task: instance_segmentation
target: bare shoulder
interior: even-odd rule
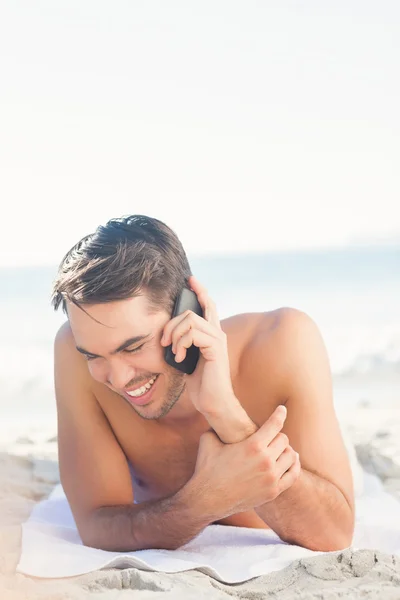
[[[68,321],[65,321],[59,328],[55,336],[54,343],[54,352],[58,354],[59,353],[64,351],[67,349],[71,350],[74,349],[74,340],[72,332],[70,325]]]
[[[303,347],[304,340],[308,338],[312,329],[317,330],[316,325],[309,315],[298,309],[291,307],[280,307],[274,310],[261,313],[250,313],[231,317],[224,327],[228,337],[228,346],[234,345],[236,365],[235,377],[233,378],[236,394],[257,421],[263,422],[268,415],[280,404],[286,404],[287,396],[287,375],[295,361],[294,355]]]
[[[254,322],[241,352],[241,365],[246,366],[250,361],[255,369],[261,359],[265,365],[265,360],[273,361],[275,367],[285,368],[293,351],[298,350],[302,342],[311,335],[318,335],[319,331],[317,325],[307,313],[292,307],[282,307],[275,310],[258,314],[258,318]]]
[[[235,355],[241,365],[254,358],[253,353],[262,350],[263,358],[268,350],[276,349],[277,342],[283,351],[285,344],[291,343],[293,331],[312,322],[311,318],[305,313],[295,308],[289,307],[281,307],[267,312],[237,314],[222,321],[221,326],[227,335],[229,348]],[[275,351],[273,355],[277,361],[284,358]]]
[[[263,318],[262,313],[245,313],[234,315],[222,320],[220,325],[227,336],[227,341],[230,367],[231,377],[234,386],[238,376],[240,363],[242,354],[249,341],[253,336],[258,327],[260,322]]]
[[[60,369],[71,368],[71,359],[73,359],[73,363],[75,363],[76,355],[76,350],[74,346],[74,339],[68,320],[60,326],[55,336],[54,343],[54,358]]]
[[[79,385],[84,386],[88,389],[91,385],[91,378],[85,360],[76,349],[75,343],[71,328],[68,321],[67,321],[60,326],[55,336],[54,343],[54,357],[55,365],[57,370],[70,376],[73,375]]]
[[[66,494],[82,540],[90,545],[95,533],[92,517],[99,507],[133,503],[132,483],[127,460],[93,391],[92,381],[85,360],[76,349],[74,338],[68,323],[64,323],[55,336],[54,351],[54,373],[58,429],[58,450],[61,482]]]
[[[60,344],[64,344],[67,340],[72,338],[72,333],[68,320],[67,320],[60,326],[55,336],[55,338],[54,343],[56,348],[59,348]]]

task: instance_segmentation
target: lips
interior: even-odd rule
[[[124,396],[128,401],[130,404],[139,406],[147,404],[151,399],[151,397],[153,393],[154,388],[156,387],[159,376],[157,376],[155,382],[151,385],[150,389],[145,392],[144,394],[137,397],[133,397],[128,394],[127,391],[124,391]],[[131,391],[135,389],[138,389],[138,387],[130,389],[129,391]]]
[[[138,396],[142,394],[153,385],[157,377],[158,376],[154,376],[149,379],[145,380],[141,385],[132,386],[131,388],[125,390],[130,396],[134,396],[138,395]],[[132,392],[136,392],[134,393],[132,395]],[[135,393],[140,392],[137,394]]]

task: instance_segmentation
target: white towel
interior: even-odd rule
[[[76,576],[99,569],[136,567],[145,570],[172,573],[197,569],[225,583],[239,583],[264,574],[284,568],[297,559],[322,553],[283,543],[273,531],[217,525],[210,525],[196,538],[178,550],[144,550],[132,552],[110,552],[83,546],[62,486],[58,484],[48,498],[35,506],[27,522],[23,523],[21,556],[17,568],[18,572],[37,577],[52,578]],[[381,483],[375,476],[364,473],[363,496],[356,498],[356,528],[352,545],[354,549],[367,548],[400,555],[400,502],[385,492]]]

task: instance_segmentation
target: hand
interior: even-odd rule
[[[177,363],[185,358],[187,349],[193,344],[199,348],[200,352],[199,360],[195,370],[192,375],[186,375],[186,387],[191,400],[198,411],[206,415],[239,409],[240,405],[234,394],[230,374],[230,369],[227,345],[227,337],[221,327],[215,305],[209,297],[205,288],[199,283],[197,279],[192,276],[188,279],[190,287],[196,294],[203,311],[204,319],[190,310],[170,320],[165,327],[161,342],[164,347],[171,344]]]
[[[201,436],[195,471],[190,481],[202,506],[201,510],[213,516],[214,520],[220,519],[236,513],[251,510],[275,499],[295,482],[300,474],[300,463],[298,454],[291,448],[287,436],[281,432],[287,414],[285,406],[279,406],[264,424],[253,434],[245,440],[238,443],[229,445],[223,444],[213,432],[207,432]]]

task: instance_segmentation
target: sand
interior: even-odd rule
[[[184,600],[194,598],[220,599],[235,598],[258,600],[262,598],[297,599],[307,600],[316,599],[333,600],[339,598],[400,599],[400,557],[370,550],[348,550],[295,561],[286,569],[257,578],[242,584],[226,585],[198,571],[170,574],[146,572],[134,568],[101,570],[81,576],[62,579],[42,580],[16,573],[21,547],[21,525],[28,517],[35,503],[47,496],[59,480],[55,437],[46,443],[39,445],[23,439],[0,452],[0,600],[58,600],[91,598],[111,600],[132,597],[142,600],[158,598]],[[364,469],[377,474],[382,480],[386,489],[400,499],[400,410],[360,407],[340,417],[353,442],[357,456]]]

